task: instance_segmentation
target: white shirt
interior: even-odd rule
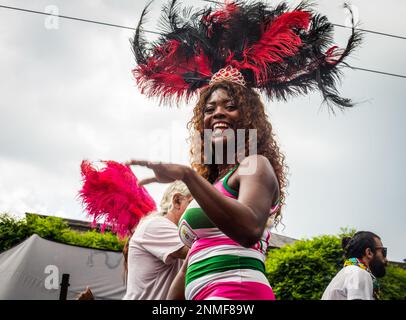
[[[177,227],[173,222],[162,216],[153,215],[143,219],[137,227],[129,242],[128,263],[127,290],[123,300],[165,300],[173,280],[181,267],[183,260],[170,258],[170,254],[177,251],[184,246],[179,237]]]
[[[367,271],[360,268],[356,266],[348,266],[340,270],[332,280],[325,290],[321,299],[324,300],[353,300],[357,299],[362,300],[374,300],[373,295],[373,283],[371,275]]]

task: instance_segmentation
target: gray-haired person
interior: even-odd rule
[[[179,238],[177,226],[179,220],[188,205],[192,199],[190,192],[184,183],[180,181],[175,181],[169,185],[164,194],[160,204],[161,210],[146,217],[140,221],[128,243],[127,282],[127,290],[123,300],[165,300],[172,282],[182,265],[183,260],[186,256],[188,249]]]

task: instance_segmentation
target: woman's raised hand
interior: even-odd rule
[[[192,169],[183,165],[149,161],[139,160],[132,159],[124,163],[125,165],[130,166],[134,165],[143,166],[152,169],[155,175],[155,177],[148,178],[140,180],[138,183],[140,186],[155,182],[162,183],[169,183],[174,181],[183,179],[187,171]]]

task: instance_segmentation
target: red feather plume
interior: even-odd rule
[[[202,21],[207,27],[207,33],[210,38],[213,34],[213,25],[219,24],[223,24],[223,27],[226,28],[228,27],[228,21],[232,16],[232,15],[238,11],[238,6],[234,3],[226,3],[223,9],[218,10],[207,15],[202,17]]]
[[[258,84],[269,79],[269,64],[283,62],[284,58],[294,56],[299,50],[302,44],[301,37],[292,30],[298,29],[307,29],[310,22],[310,13],[302,11],[291,11],[283,14],[276,18],[273,22],[268,25],[258,42],[247,48],[243,52],[243,62],[232,60],[230,63],[239,69],[252,69]]]
[[[148,58],[146,64],[138,65],[132,72],[138,85],[141,89],[141,93],[145,94],[149,97],[161,95],[161,100],[169,100],[174,96],[178,102],[183,96],[188,100],[194,93],[190,88],[189,84],[185,79],[184,75],[188,73],[193,73],[197,74],[201,77],[206,77],[210,78],[211,74],[210,65],[207,57],[204,55],[202,50],[197,50],[198,54],[194,55],[193,57],[187,58],[182,49],[181,43],[176,40],[170,40],[162,45],[154,49],[154,54]]]
[[[103,161],[107,166],[100,170],[95,169],[89,161],[84,160],[81,164],[81,172],[83,180],[83,186],[79,193],[88,216],[93,218],[92,226],[95,226],[99,220],[105,218],[101,226],[102,233],[108,225],[111,228],[112,232],[116,233],[122,238],[130,234],[132,230],[138,223],[140,219],[156,209],[156,204],[144,187],[138,185],[136,176],[129,167],[113,161]]]

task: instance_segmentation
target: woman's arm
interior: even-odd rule
[[[213,223],[223,232],[232,239],[244,246],[249,247],[256,243],[261,237],[267,221],[272,204],[278,193],[278,185],[275,173],[267,158],[260,155],[254,155],[246,158],[242,161],[238,170],[240,177],[238,201],[225,196],[191,168],[184,165],[155,163],[144,161],[133,160],[127,163],[129,165],[142,165],[152,169],[155,174],[154,178],[147,179],[139,184],[144,184],[154,182],[168,183],[177,180],[182,180],[187,186],[195,199]]]
[[[168,292],[167,298],[165,299],[170,300],[185,300],[185,294],[184,296],[185,288],[185,278],[187,267],[187,260],[189,259],[185,259],[181,268],[176,276],[173,281]]]
[[[182,180],[186,183],[191,193],[204,211],[214,224],[228,236],[242,245],[248,247],[256,243],[261,237],[267,221],[272,204],[279,191],[276,176],[273,169],[268,160],[262,156],[255,155],[246,158],[241,162],[239,170],[240,174],[239,193],[238,201],[225,196],[220,193],[207,181],[192,170],[188,170]],[[247,174],[241,174],[245,171]]]

